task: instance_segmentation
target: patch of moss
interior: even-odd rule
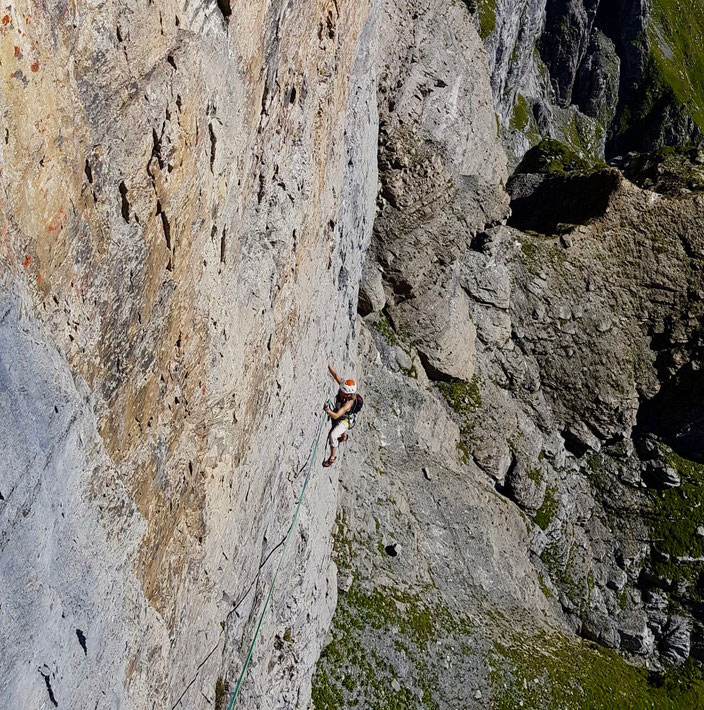
[[[490,679],[492,686],[492,707],[498,710],[514,710],[519,706],[527,710],[611,710],[615,708],[628,708],[632,710],[693,710],[700,707],[704,686],[696,669],[678,670],[659,678],[649,675],[646,670],[631,666],[615,652],[588,642],[574,641],[559,634],[542,633],[530,638],[514,634],[503,643],[496,643],[491,656]]]
[[[473,15],[477,15],[479,26],[479,33],[481,38],[485,39],[495,30],[496,22],[496,0],[462,0]]]
[[[384,338],[389,345],[390,346],[398,345],[399,340],[389,320],[385,314],[381,314],[374,325],[377,330]]]
[[[524,261],[528,264],[534,263],[537,257],[538,253],[536,244],[532,242],[525,239],[521,239],[521,251],[524,257]]]
[[[457,444],[457,449],[460,462],[464,465],[468,465],[470,460],[470,453],[468,445],[464,438],[460,438]]]
[[[549,599],[553,598],[553,594],[547,586],[544,579],[543,575],[540,573],[538,573],[538,579],[539,585],[545,597]]]
[[[601,471],[603,464],[601,458],[598,454],[592,454],[587,459],[587,464],[589,468],[592,473],[597,473]]]
[[[342,690],[337,683],[335,683],[327,672],[321,671],[316,674],[312,688],[312,705],[315,710],[339,710],[343,707],[344,699]]]
[[[216,682],[215,689],[215,695],[214,704],[215,710],[222,710],[225,706],[227,699],[227,687],[224,681],[221,677],[218,677]]]
[[[470,382],[456,381],[442,382],[438,383],[438,388],[452,409],[461,416],[465,417],[481,406],[482,402],[479,386],[478,376],[474,376]]]
[[[439,382],[438,388],[450,407],[460,418],[460,439],[457,445],[460,461],[465,465],[469,463],[470,457],[470,447],[472,424],[474,412],[482,405],[478,376],[474,376],[470,382],[459,381]]]
[[[512,131],[520,131],[527,127],[530,121],[531,116],[528,104],[524,96],[518,93],[509,126]]]
[[[559,175],[563,175],[567,173],[582,173],[589,172],[603,165],[588,161],[581,157],[573,150],[560,141],[553,139],[545,139],[529,150],[525,155],[516,169],[515,173],[533,173]]]
[[[683,458],[672,452],[668,452],[667,461],[679,474],[682,482],[682,486],[658,492],[653,492],[656,508],[656,517],[653,528],[653,534],[659,549],[668,554],[679,556],[704,556],[704,539],[695,534],[697,527],[704,524],[704,466]]]
[[[704,465],[685,459],[669,449],[665,449],[667,462],[678,472],[681,480],[681,486],[661,491],[651,491],[654,508],[654,519],[652,525],[653,540],[660,551],[672,556],[704,557],[704,538],[697,534],[697,527],[704,525]]]
[[[480,31],[480,35],[482,39],[486,39],[489,35],[493,33],[496,27],[496,0],[479,0],[478,7]]]
[[[414,379],[418,379],[418,373],[414,363],[409,369],[402,369],[403,374],[410,378]]]
[[[526,474],[527,478],[533,482],[539,486],[542,481],[543,476],[542,471],[539,467],[534,469],[530,469]]]
[[[544,499],[542,504],[536,513],[534,519],[536,524],[543,530],[547,530],[557,511],[558,507],[558,502],[555,496],[556,490],[555,488],[549,486],[546,490]]]
[[[428,648],[441,636],[445,644],[450,634],[467,635],[472,628],[469,622],[452,614],[447,608],[431,606],[417,595],[388,588],[365,590],[354,584],[351,589],[339,598],[335,621],[336,637],[323,651],[318,668],[313,680],[313,707],[317,710],[334,710],[351,707],[373,708],[377,710],[441,710],[436,699],[440,677],[428,667]],[[365,634],[371,634],[371,638],[393,638],[393,648],[411,661],[418,670],[410,678],[407,669],[396,669],[394,657],[389,658],[371,644],[364,645]]]

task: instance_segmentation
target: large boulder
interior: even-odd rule
[[[681,664],[685,662],[689,656],[690,652],[691,634],[691,620],[685,617],[679,616],[672,616],[668,621],[664,631],[665,632],[660,644],[661,653],[666,659],[675,664]]]

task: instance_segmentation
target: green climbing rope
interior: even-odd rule
[[[310,477],[313,461],[315,460],[320,437],[324,427],[326,419],[323,417],[317,435],[312,453],[307,465],[307,471],[304,480],[303,487],[296,506],[292,520],[287,533],[277,567],[263,608],[259,617],[258,623],[252,640],[232,698],[228,706],[228,710],[232,710],[241,689],[245,675],[251,660],[254,648],[261,630],[265,614],[272,597],[277,578],[285,555],[286,549],[293,532],[306,491]]]

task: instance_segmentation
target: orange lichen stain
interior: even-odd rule
[[[31,261],[31,256],[27,255],[24,260],[23,264],[24,268],[27,268]]]
[[[37,277],[37,285],[40,286],[41,284],[41,278],[42,280],[41,274],[38,274]]]
[[[18,46],[14,46],[14,57],[17,58],[21,56],[21,52],[19,47]]]
[[[52,232],[57,231],[63,229],[64,223],[64,211],[62,207],[58,213],[51,222],[47,225],[46,229],[48,232]]]
[[[6,26],[10,21],[10,16],[7,14],[3,16],[1,21],[3,26]]]
[[[39,69],[39,61],[37,60],[32,64],[30,68],[32,72],[36,73]]]

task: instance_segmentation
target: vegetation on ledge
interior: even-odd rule
[[[515,173],[535,173],[557,175],[563,175],[567,173],[582,173],[589,172],[604,165],[597,163],[592,163],[581,157],[563,143],[554,139],[546,139],[528,151],[516,169]]]
[[[690,659],[681,669],[674,669],[661,676],[650,675],[646,670],[629,665],[619,654],[589,642],[571,640],[559,634],[542,633],[530,638],[522,638],[517,634],[495,645],[491,658],[490,678],[493,691],[493,707],[497,710],[514,710],[519,707],[529,710],[611,710],[615,708],[627,708],[631,710],[693,710],[700,707],[704,691],[700,665]]]
[[[655,509],[655,518],[653,522],[653,538],[658,549],[667,555],[678,557],[704,557],[704,536],[697,534],[697,529],[704,526],[704,465],[693,462],[683,458],[672,451],[667,449],[667,463],[678,472],[681,480],[681,486],[661,491],[652,491]]]
[[[458,444],[458,450],[461,461],[465,464],[469,463],[470,453],[469,443],[471,439],[472,431],[473,414],[482,404],[478,377],[475,376],[468,382],[458,380],[438,383],[438,388],[450,407],[460,418],[460,440]]]

